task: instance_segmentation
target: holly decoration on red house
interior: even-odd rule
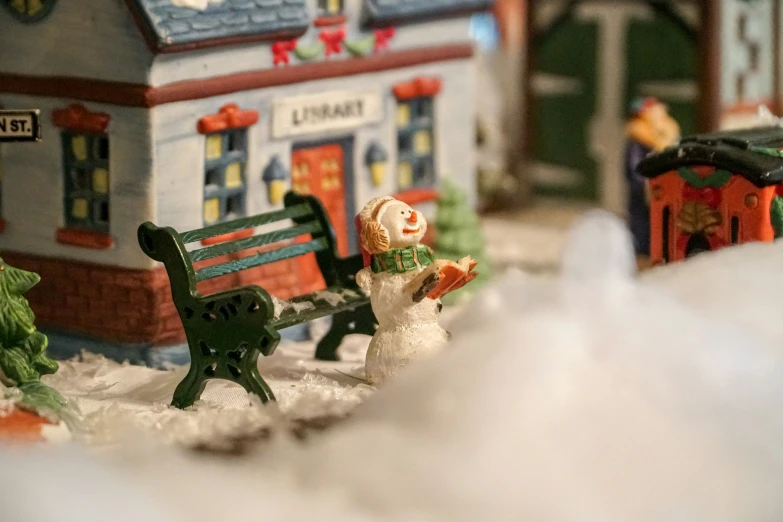
[[[684,167],[677,170],[679,176],[685,181],[682,192],[683,203],[676,219],[677,227],[682,231],[677,243],[680,250],[685,249],[691,236],[702,233],[708,240],[713,249],[723,246],[725,242],[721,239],[718,233],[723,222],[723,217],[718,208],[722,201],[722,188],[732,179],[732,174],[725,170],[715,170],[709,174],[702,176],[690,168]]]

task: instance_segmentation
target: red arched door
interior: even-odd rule
[[[338,250],[341,256],[347,256],[349,252],[344,171],[344,151],[340,144],[332,143],[294,150],[292,154],[292,188],[297,193],[315,195],[322,203],[330,219],[336,235]],[[315,288],[324,286],[315,264],[315,255],[302,256],[302,267],[307,286]]]

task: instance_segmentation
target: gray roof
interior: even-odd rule
[[[397,23],[407,20],[414,20],[420,18],[437,17],[455,14],[460,14],[485,10],[492,7],[494,0],[366,0],[365,9],[366,21],[372,25],[380,25]]]
[[[245,38],[261,39],[266,38],[294,37],[303,33],[309,25],[310,21],[307,11],[305,0],[223,0],[219,3],[211,4],[203,11],[174,5],[171,0],[126,0],[149,42],[154,49],[161,52],[173,51],[205,46],[218,42],[234,41]]]

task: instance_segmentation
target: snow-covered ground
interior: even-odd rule
[[[340,373],[360,375],[362,339],[345,348],[346,362],[330,367],[308,361],[311,347],[287,345],[262,368],[281,400],[278,408],[251,406],[244,395],[213,387],[195,412],[175,412],[153,401],[169,399],[174,374],[125,368],[98,361],[67,365],[54,384],[88,412],[94,432],[87,440],[106,450],[100,453],[73,445],[14,450],[0,447],[0,486],[3,520],[78,522],[261,520],[384,521],[679,522],[763,522],[783,520],[783,417],[783,327],[773,326],[783,254],[783,243],[737,247],[637,276],[628,234],[620,222],[601,212],[581,221],[565,244],[560,273],[537,277],[511,272],[485,289],[450,321],[455,340],[442,355],[413,366],[377,392]],[[185,433],[219,437],[234,428],[310,415],[350,413],[350,418],[302,445],[280,434],[237,460],[183,452],[164,442],[194,442]],[[113,393],[120,410],[100,412],[94,404],[111,405]],[[91,385],[87,369],[101,368]]]
[[[314,346],[312,342],[282,342],[273,356],[259,359],[261,374],[273,390],[278,400],[272,407],[266,407],[240,387],[223,381],[211,381],[197,404],[186,412],[169,407],[175,388],[187,372],[187,367],[174,367],[169,371],[118,363],[96,355],[84,354],[81,360],[62,362],[57,375],[44,377],[44,382],[56,388],[68,398],[77,412],[75,438],[95,446],[111,446],[123,443],[130,433],[144,432],[165,443],[177,443],[189,446],[209,445],[219,449],[237,439],[254,437],[268,428],[284,425],[293,421],[345,416],[375,390],[363,382],[363,360],[370,337],[355,335],[347,338],[340,350],[343,362],[320,362],[313,359]]]
[[[516,268],[527,272],[540,273],[552,272],[557,269],[561,253],[570,227],[574,221],[586,211],[588,207],[543,200],[528,208],[515,213],[490,216],[483,219],[483,228],[487,245],[487,256],[493,261],[498,272],[511,268]]]

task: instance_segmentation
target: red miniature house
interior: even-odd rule
[[[783,161],[783,128],[771,127],[718,133],[685,138],[679,145],[648,157],[638,167],[638,172],[649,179],[651,223],[651,261],[655,264],[681,260],[701,252],[715,250],[726,246],[756,241],[770,242],[783,233]]]

